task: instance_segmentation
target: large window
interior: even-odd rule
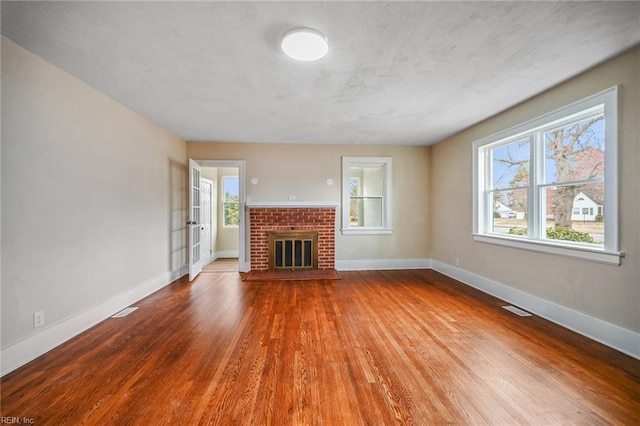
[[[239,180],[237,176],[224,176],[222,179],[223,207],[223,214],[224,226],[239,226]]]
[[[388,234],[392,232],[391,202],[392,174],[392,157],[343,157],[343,216],[342,230],[343,234]]]
[[[617,264],[620,260],[618,240],[617,157],[617,87],[608,90],[514,128],[474,143],[474,239],[481,241]]]

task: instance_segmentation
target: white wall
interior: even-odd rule
[[[186,181],[186,143],[101,93],[2,36],[2,336],[3,372],[54,346],[77,332],[178,277],[185,263]],[[33,313],[45,311],[45,327],[33,329]]]

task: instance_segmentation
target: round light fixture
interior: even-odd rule
[[[328,53],[329,47],[328,40],[323,34],[316,30],[309,28],[296,28],[286,32],[283,37],[281,43],[282,51],[288,56],[295,60],[308,62],[317,60],[322,58]]]

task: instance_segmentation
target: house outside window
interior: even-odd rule
[[[617,177],[617,88],[610,89],[518,126],[474,143],[474,240],[581,258],[619,265]]]
[[[222,181],[223,207],[223,223],[225,227],[234,227],[239,225],[239,178],[236,176],[223,176]]]
[[[353,234],[392,234],[392,196],[391,192],[392,184],[392,157],[343,157],[343,174],[342,233],[346,235]]]

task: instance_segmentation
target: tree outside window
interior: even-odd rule
[[[239,226],[239,180],[237,176],[226,176],[222,178],[223,188],[223,210],[224,226]]]

